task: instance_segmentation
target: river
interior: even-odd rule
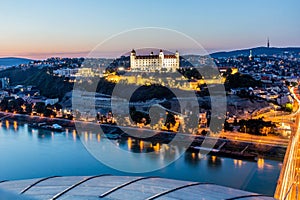
[[[272,160],[260,159],[256,162],[239,160],[235,159],[212,156],[204,156],[194,153],[185,153],[176,160],[167,166],[157,170],[144,173],[131,173],[119,171],[107,166],[92,156],[80,138],[75,131],[68,131],[60,133],[56,133],[45,130],[40,130],[29,128],[27,124],[19,124],[15,122],[4,121],[0,123],[0,156],[1,160],[0,169],[0,180],[11,180],[43,177],[55,175],[62,175],[66,176],[75,175],[89,175],[104,174],[146,176],[157,176],[176,179],[203,182],[209,182],[253,192],[269,195],[273,195],[282,164],[281,162]],[[130,138],[113,141],[120,147],[132,152],[138,150],[133,146],[138,142],[140,143],[139,148],[143,151],[150,146],[155,150],[158,144],[150,144],[146,142],[136,141]],[[111,141],[97,134],[87,133],[84,137],[87,140],[97,141],[102,149],[112,142]],[[107,155],[112,159],[117,158],[116,162],[122,164],[122,166],[131,167],[126,156],[122,157],[118,156],[113,150]],[[157,162],[156,158],[134,156],[135,161],[152,166],[153,162]]]

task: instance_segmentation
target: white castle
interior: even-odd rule
[[[161,49],[159,55],[154,55],[152,51],[149,55],[142,55],[137,56],[135,51],[134,48],[131,52],[130,59],[130,65],[131,71],[136,72],[175,72],[179,67],[179,54],[177,50],[176,53],[172,55],[165,55]]]

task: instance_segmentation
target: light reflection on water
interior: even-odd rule
[[[92,175],[106,173],[121,175],[132,175],[127,173],[121,172],[110,168],[104,165],[91,156],[82,144],[75,130],[68,130],[62,133],[56,133],[44,130],[33,129],[16,122],[10,122],[6,120],[5,122],[0,122],[0,156],[1,160],[0,171],[0,180],[9,179],[19,179],[50,176],[55,175]],[[143,176],[157,176],[184,180],[204,182],[209,182],[264,194],[272,195],[275,189],[277,179],[282,165],[281,162],[267,160],[260,158],[255,162],[245,161],[234,159],[215,156],[204,156],[199,153],[193,152],[187,152],[175,162],[165,168],[149,173],[137,174]],[[93,133],[83,132],[84,141],[89,142],[93,141],[96,145],[101,145],[101,148],[106,148],[107,142],[112,142],[120,148],[133,152],[137,162],[145,162],[150,165],[154,162],[171,159],[179,155],[182,150],[175,146],[131,138],[122,138],[115,140],[109,140],[98,133],[94,134]],[[140,152],[149,152],[154,151],[158,156],[157,158],[141,156]],[[130,166],[125,158],[118,158],[117,162]],[[109,156],[113,159],[115,155],[112,151]]]

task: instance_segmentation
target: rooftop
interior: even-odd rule
[[[108,200],[141,199],[162,199],[171,200],[184,199],[188,200],[203,199],[222,199],[265,200],[273,200],[274,198],[258,194],[208,183],[204,183],[183,181],[154,177],[119,176],[105,175],[99,175],[97,176],[81,176],[59,177],[56,176],[39,179],[34,179],[11,181],[0,181],[0,199],[28,199],[44,200],[45,199],[65,199],[80,200],[85,199],[94,200],[104,199]]]

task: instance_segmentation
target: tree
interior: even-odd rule
[[[285,110],[288,112],[292,112],[293,108],[293,105],[291,103],[287,103],[286,105],[285,103]]]
[[[186,125],[189,130],[190,128],[191,133],[193,133],[196,128],[196,130],[198,129],[199,121],[198,115],[193,112],[189,117],[188,115],[188,119]]]
[[[43,102],[37,102],[34,107],[37,113],[44,113],[46,108],[45,107],[45,103]]]
[[[261,86],[261,82],[256,80],[252,77],[249,75],[248,75],[237,73],[234,74],[228,75],[227,79],[226,77],[225,86],[226,90],[229,90],[233,88],[251,87]]]
[[[224,130],[227,131],[233,131],[233,127],[231,126],[230,125],[227,121],[227,119],[224,123]]]
[[[12,99],[8,101],[7,108],[9,112],[12,112],[16,110],[17,106],[17,104],[15,100],[13,99]]]
[[[32,104],[26,103],[25,106],[26,106],[25,111],[27,114],[31,114],[32,112]]]
[[[225,77],[225,78],[230,75],[231,75],[232,71],[231,67],[230,69],[229,67],[224,74],[223,72],[223,77]]]
[[[173,125],[174,126],[176,122],[174,115],[171,113],[169,111],[166,117],[166,119],[165,126],[166,126],[169,131]]]
[[[8,103],[9,99],[7,98],[5,98],[1,101],[0,106],[1,110],[3,110],[4,111],[8,109]]]
[[[238,130],[241,132],[246,132],[250,134],[261,135],[266,135],[270,133],[274,133],[275,124],[269,121],[264,121],[261,117],[260,119],[256,119],[242,120],[239,121],[239,124],[241,128]]]
[[[55,103],[53,106],[57,111],[62,109],[62,105],[58,103]]]
[[[222,129],[222,124],[223,126],[224,119],[217,117],[211,117],[211,118],[210,122],[209,127],[211,131],[211,132],[215,133],[219,133]]]

